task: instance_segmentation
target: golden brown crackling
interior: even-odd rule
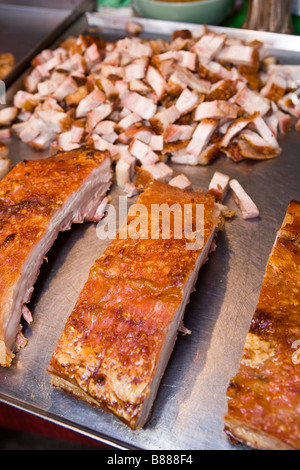
[[[300,202],[292,201],[289,206],[282,226],[277,235],[276,241],[269,259],[256,311],[252,320],[238,373],[231,381],[227,391],[228,409],[225,418],[226,432],[240,441],[261,449],[280,448],[300,449],[300,365],[293,362],[293,342],[300,340],[300,247],[299,240],[300,218]]]
[[[21,162],[8,173],[0,183],[0,338],[5,334],[3,322],[10,291],[21,275],[22,268],[32,248],[43,236],[51,218],[73,192],[77,190],[93,169],[97,168],[109,155],[105,152],[101,152],[86,148],[69,152],[62,152],[50,158],[26,161]]]
[[[184,286],[195,265],[199,252],[185,250],[186,239],[176,240],[172,234],[170,239],[122,239],[119,235],[96,262],[90,271],[89,277],[69,318],[52,356],[48,370],[54,377],[54,386],[59,376],[59,386],[84,399],[87,395],[96,401],[102,407],[112,412],[134,429],[144,403],[150,392],[150,385],[153,378],[169,326],[175,313],[182,301]],[[139,198],[136,204],[142,204],[149,209],[151,204],[176,203],[205,204],[205,241],[209,236],[212,229],[218,222],[213,215],[215,200],[213,196],[197,192],[186,191],[153,181]],[[135,218],[129,214],[127,220],[127,225]]]

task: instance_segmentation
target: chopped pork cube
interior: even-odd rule
[[[149,145],[153,151],[162,151],[164,146],[164,139],[162,135],[156,135],[152,134],[150,140]]]
[[[180,117],[180,113],[175,105],[174,105],[162,110],[155,114],[155,116],[150,119],[150,122],[152,126],[157,133],[163,133],[165,129],[166,129],[168,125],[174,123]]]
[[[76,109],[76,118],[80,118],[85,117],[88,113],[90,111],[96,108],[100,105],[104,103],[106,99],[105,94],[97,88],[96,87],[93,91],[86,96],[86,98],[82,99],[77,108]]]
[[[226,80],[245,80],[239,73],[236,68],[229,70],[217,62],[213,61],[204,64],[200,62],[199,72],[201,76],[208,77],[213,81]]]
[[[261,136],[271,147],[277,148],[280,146],[279,145],[276,138],[270,129],[265,121],[261,116],[257,116],[253,120],[254,126],[255,124],[256,129]]]
[[[141,79],[145,78],[148,65],[148,59],[146,58],[138,58],[140,59],[136,59],[130,63],[130,64],[125,67],[125,76],[127,81],[129,81],[132,79]]]
[[[196,53],[189,51],[183,50],[179,50],[181,51],[174,51],[173,56],[176,61],[183,67],[184,67],[192,71],[196,71],[197,57]]]
[[[70,130],[59,134],[57,137],[57,148],[61,150],[67,151],[70,150],[74,150],[80,147],[81,146],[81,142],[85,131],[84,127],[79,126],[74,124]]]
[[[205,147],[202,151],[198,157],[198,164],[201,165],[209,165],[212,161],[216,159],[220,152],[218,143],[212,143]]]
[[[238,134],[244,129],[252,122],[253,118],[254,117],[250,117],[248,118],[240,118],[236,120],[232,123],[230,124],[229,122],[229,126],[221,142],[220,147],[222,148],[226,148],[237,134]]]
[[[132,113],[130,113],[121,119],[118,123],[118,127],[119,127],[124,130],[128,129],[130,127],[134,124],[138,122],[142,121],[143,118],[138,114],[134,112]]]
[[[286,78],[287,79],[292,81],[295,82],[299,80],[300,74],[300,65],[290,65],[276,64],[272,64],[268,66],[268,71],[270,74],[275,73],[279,73],[283,74]]]
[[[259,154],[256,158],[261,158],[261,159],[269,157],[269,158],[273,158],[277,156],[282,152],[279,146],[274,147],[270,142],[266,140],[257,133],[249,130],[245,130],[240,134],[240,138],[246,141],[252,148],[254,150]],[[251,148],[242,144],[242,142],[239,142],[240,151],[241,150],[245,151],[250,150],[249,157],[251,154]],[[244,156],[247,157],[247,155],[245,152]],[[253,153],[253,157],[255,157],[255,153]]]
[[[151,165],[152,165],[158,161],[159,159],[158,155],[152,150],[150,146],[139,140],[135,138],[133,138],[131,143],[130,144],[129,149],[132,155],[136,157],[142,164]]]
[[[138,189],[133,182],[126,182],[124,186],[124,191],[127,195],[130,198],[135,196],[139,194],[139,190]]]
[[[85,50],[84,55],[85,62],[88,69],[89,70],[90,70],[94,67],[93,66],[100,62],[101,59],[99,51],[97,46],[96,43],[93,43]]]
[[[279,110],[275,112],[275,120],[276,118],[278,122],[278,126],[281,134],[286,134],[291,130],[293,122],[293,117],[290,115],[280,110]]]
[[[259,217],[259,210],[253,201],[243,188],[239,182],[235,178],[229,182],[229,185],[233,194],[234,199],[241,211],[244,219],[245,220],[251,219]]]
[[[172,163],[177,164],[185,165],[196,166],[198,165],[198,156],[190,154],[186,151],[184,152],[176,152],[172,154],[171,159]]]
[[[163,162],[160,162],[154,165],[142,165],[142,169],[149,172],[154,179],[163,183],[169,183],[169,182],[172,178],[173,174],[173,170],[167,165]]]
[[[47,129],[49,132],[52,131],[56,133],[58,133],[62,132],[68,128],[71,120],[70,116],[63,112],[58,111],[50,109],[46,110],[41,110],[36,112],[37,116],[38,117],[47,125]]]
[[[204,102],[200,104],[197,108],[195,112],[194,119],[197,121],[208,118],[211,119],[221,119],[219,118],[235,119],[237,118],[239,109],[237,105],[234,104],[227,101],[217,100],[216,101]]]
[[[288,94],[278,101],[278,105],[282,111],[286,112],[291,115],[297,118],[300,118],[300,102],[296,95],[293,93],[288,93]]]
[[[92,138],[93,146],[96,150],[103,151],[108,150],[110,153],[112,157],[113,157],[117,156],[120,152],[120,150],[118,146],[109,142],[102,137],[97,134],[92,134]]]
[[[251,115],[259,111],[262,116],[266,115],[271,108],[269,100],[265,98],[258,93],[249,89],[247,86],[244,86],[238,93],[235,98],[235,102],[243,108],[247,113]]]
[[[45,63],[53,57],[53,51],[49,49],[45,49],[35,57],[34,58],[31,62],[31,65],[34,67]]]
[[[284,74],[279,72],[273,72],[267,79],[267,81],[265,85],[261,91],[260,92],[263,96],[271,100],[276,102],[283,97],[286,93],[287,88],[288,86],[286,78]]]
[[[102,104],[96,108],[88,112],[86,124],[86,130],[91,133],[98,123],[106,118],[112,113],[113,109],[113,104],[111,103],[104,103],[106,104]]]
[[[176,102],[176,107],[180,113],[181,114],[185,114],[195,109],[197,105],[199,105],[201,100],[201,96],[196,92],[193,92],[186,88],[182,92]]]
[[[175,67],[177,79],[178,80],[186,86],[201,93],[208,94],[211,88],[211,84],[209,81],[201,79],[196,74],[189,70],[183,67],[178,64]],[[171,81],[171,76],[170,79]]]
[[[212,180],[210,182],[209,187],[208,189],[210,193],[214,194],[216,198],[219,202],[223,201],[227,193],[229,186],[230,177],[229,176],[218,171],[216,171],[213,176]]]
[[[217,57],[219,61],[237,65],[251,66],[255,66],[259,61],[259,54],[256,48],[254,47],[242,45],[234,45],[232,46],[225,46],[220,52]]]
[[[14,96],[14,105],[16,108],[23,109],[27,111],[32,111],[37,105],[39,101],[35,95],[31,93],[21,90],[19,90]]]
[[[179,140],[189,140],[191,139],[195,129],[196,128],[192,125],[183,125],[169,124],[166,128],[164,132],[164,138],[165,142],[175,142]]]
[[[165,80],[162,76],[157,69],[150,65],[147,70],[146,79],[155,92],[157,96],[158,100],[161,99],[166,90],[167,84]]]
[[[61,84],[56,90],[53,94],[53,96],[57,101],[61,101],[68,95],[72,94],[77,91],[78,87],[78,86],[74,79],[70,76],[67,76]]]
[[[168,184],[172,186],[177,187],[181,189],[187,190],[191,190],[192,188],[192,184],[186,176],[182,174],[180,174],[170,180]]]
[[[134,78],[129,81],[128,86],[129,91],[136,92],[141,94],[145,94],[149,92],[150,92],[150,88],[143,80]]]
[[[96,83],[99,88],[103,91],[106,96],[106,98],[112,100],[116,99],[119,95],[119,92],[117,88],[113,82],[108,78],[102,75],[98,76],[100,77],[97,76]]]
[[[73,55],[61,64],[60,64],[59,68],[63,70],[72,73],[70,74],[76,73],[80,75],[85,74],[84,59],[82,55],[78,53]]]
[[[133,156],[127,155],[125,156],[121,156],[121,158],[117,161],[115,170],[116,174],[116,179],[117,185],[121,188],[125,188],[126,183],[131,182],[132,179],[134,174],[134,168],[136,160]]]
[[[216,129],[218,125],[218,121],[214,120],[207,119],[203,119],[194,132],[192,139],[189,144],[187,148],[187,152],[197,157],[198,157],[208,144],[212,135]]]
[[[7,107],[0,110],[0,126],[6,126],[12,124],[12,123],[16,118],[18,113],[18,109],[15,107]]]
[[[48,133],[46,132],[39,135],[34,139],[31,141],[27,143],[36,150],[41,151],[46,150],[55,139],[55,137],[51,131]]]
[[[80,143],[73,142],[72,139],[72,131],[67,131],[62,133],[57,136],[57,148],[60,150],[65,151],[69,151],[74,150],[80,147]]]
[[[156,104],[150,99],[142,96],[136,92],[132,92],[124,99],[124,105],[130,110],[135,113],[139,115],[144,119],[149,120],[155,115],[157,108]]]
[[[219,54],[223,47],[226,39],[226,34],[217,34],[210,32],[211,33],[204,34],[195,44],[192,48],[198,55],[200,61],[208,62],[212,60]]]
[[[108,120],[103,120],[98,123],[94,129],[93,132],[100,135],[106,134],[110,134],[114,133],[115,128],[116,124],[114,121]]]

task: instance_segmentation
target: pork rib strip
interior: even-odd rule
[[[238,372],[231,380],[227,390],[227,411],[224,417],[225,431],[231,437],[256,449],[267,450],[300,450],[300,368],[299,357],[300,307],[300,202],[290,201],[284,221],[278,233],[268,261],[259,299],[246,340]]]
[[[111,161],[108,153],[86,148],[57,154],[49,158],[19,162],[0,183],[0,365],[9,367],[16,351],[26,342],[21,332],[20,322],[22,314],[29,319],[28,310],[26,306],[30,299],[37,276],[44,258],[60,232],[69,229],[73,222],[96,221],[102,216],[96,211],[111,185]]]
[[[174,346],[183,317],[185,308],[195,284],[200,267],[206,261],[217,231],[223,222],[218,205],[212,195],[177,188],[153,180],[130,209],[125,226],[129,230],[137,216],[136,212],[141,206],[146,208],[145,221],[149,222],[145,238],[116,237],[91,269],[89,277],[67,322],[50,361],[47,371],[51,376],[51,384],[77,397],[111,412],[133,429],[142,428],[149,418],[160,381]],[[190,204],[194,207],[193,221],[196,221],[195,204],[204,205],[204,242],[200,249],[186,249],[187,238],[177,239],[174,235],[174,219],[169,238],[151,237],[151,204],[161,205],[166,202],[170,209],[176,203],[183,209],[184,204]]]

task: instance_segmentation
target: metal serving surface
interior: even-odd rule
[[[29,341],[27,347],[17,354],[11,369],[0,369],[0,400],[39,416],[80,432],[120,449],[183,450],[221,450],[244,449],[243,446],[232,446],[224,434],[222,416],[226,410],[226,390],[230,379],[237,371],[244,343],[257,302],[268,257],[290,200],[300,198],[299,180],[300,170],[299,150],[300,134],[292,133],[279,139],[284,151],[278,159],[258,162],[246,161],[237,164],[226,158],[220,158],[208,167],[173,166],[176,173],[183,172],[190,178],[195,189],[206,189],[214,172],[218,170],[238,179],[260,208],[261,216],[259,220],[243,221],[238,211],[234,219],[226,223],[225,231],[218,235],[217,248],[201,271],[185,315],[185,326],[192,331],[191,335],[179,336],[155,400],[152,417],[143,430],[132,431],[111,415],[78,400],[50,386],[50,377],[45,373],[50,357],[66,321],[87,278],[90,267],[109,243],[97,239],[95,224],[74,225],[70,231],[60,234],[41,269],[30,307],[34,318],[33,325],[24,329]],[[66,32],[65,36],[93,30],[99,26],[99,15],[87,15]],[[26,158],[37,158],[41,156],[19,141],[13,140],[10,145],[11,156],[14,163]],[[168,35],[173,30],[187,25],[142,20],[157,36]],[[108,23],[107,17],[100,32],[104,37],[125,35],[123,29]],[[281,36],[285,52],[285,61],[296,60],[300,63],[300,50],[289,53],[287,49],[289,37]],[[21,87],[22,77],[9,89],[8,100]],[[271,48],[278,44],[276,36],[263,34]],[[114,186],[112,193],[114,204],[121,192]],[[225,201],[231,209],[236,209],[232,200],[229,196]],[[240,34],[240,31],[230,30],[230,34]],[[252,32],[241,32],[251,38]],[[255,33],[257,39],[262,33]]]
[[[4,78],[7,85],[11,84],[24,70],[30,60],[41,50],[47,47],[52,42],[82,14],[82,12],[92,8],[95,3],[91,0],[83,0],[71,9],[54,8],[49,1],[49,7],[27,6],[14,4],[7,4],[0,1],[0,53],[10,53],[14,55],[16,62],[14,69]]]

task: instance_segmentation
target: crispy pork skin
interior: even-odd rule
[[[20,162],[0,183],[0,362],[1,366],[10,366],[15,352],[27,342],[21,332],[20,321],[22,315],[30,319],[26,305],[29,302],[40,267],[46,254],[56,239],[59,232],[69,229],[73,222],[98,221],[101,216],[97,210],[111,184],[111,164],[109,154],[91,149],[81,149],[68,152],[62,152],[50,158]]]
[[[246,341],[239,370],[237,374],[231,381],[227,391],[228,409],[224,419],[226,433],[237,440],[258,449],[269,450],[300,450],[300,365],[298,349],[300,344],[300,275],[299,271],[300,261],[300,202],[292,201],[289,206],[282,226],[277,235],[267,266],[258,303]]]
[[[177,332],[182,322],[185,308],[195,284],[200,267],[206,261],[217,231],[223,224],[223,219],[213,196],[197,191],[183,190],[153,180],[131,208],[121,231],[91,269],[89,277],[68,320],[52,356],[47,372],[52,376],[52,384],[84,400],[111,412],[133,429],[140,428],[148,421],[159,384],[177,337]],[[189,250],[186,245],[191,240],[184,235],[181,239],[174,236],[174,220],[171,216],[171,234],[165,238],[161,236],[151,237],[153,227],[159,219],[151,219],[151,205],[161,205],[167,202],[170,209],[176,203],[182,208],[186,203],[195,209],[196,204],[204,206],[204,233],[203,246]],[[137,212],[142,206],[147,210],[142,219],[147,223],[147,230],[139,217],[142,229],[139,237],[126,237],[126,233],[137,221]],[[197,222],[193,213],[193,223]]]

